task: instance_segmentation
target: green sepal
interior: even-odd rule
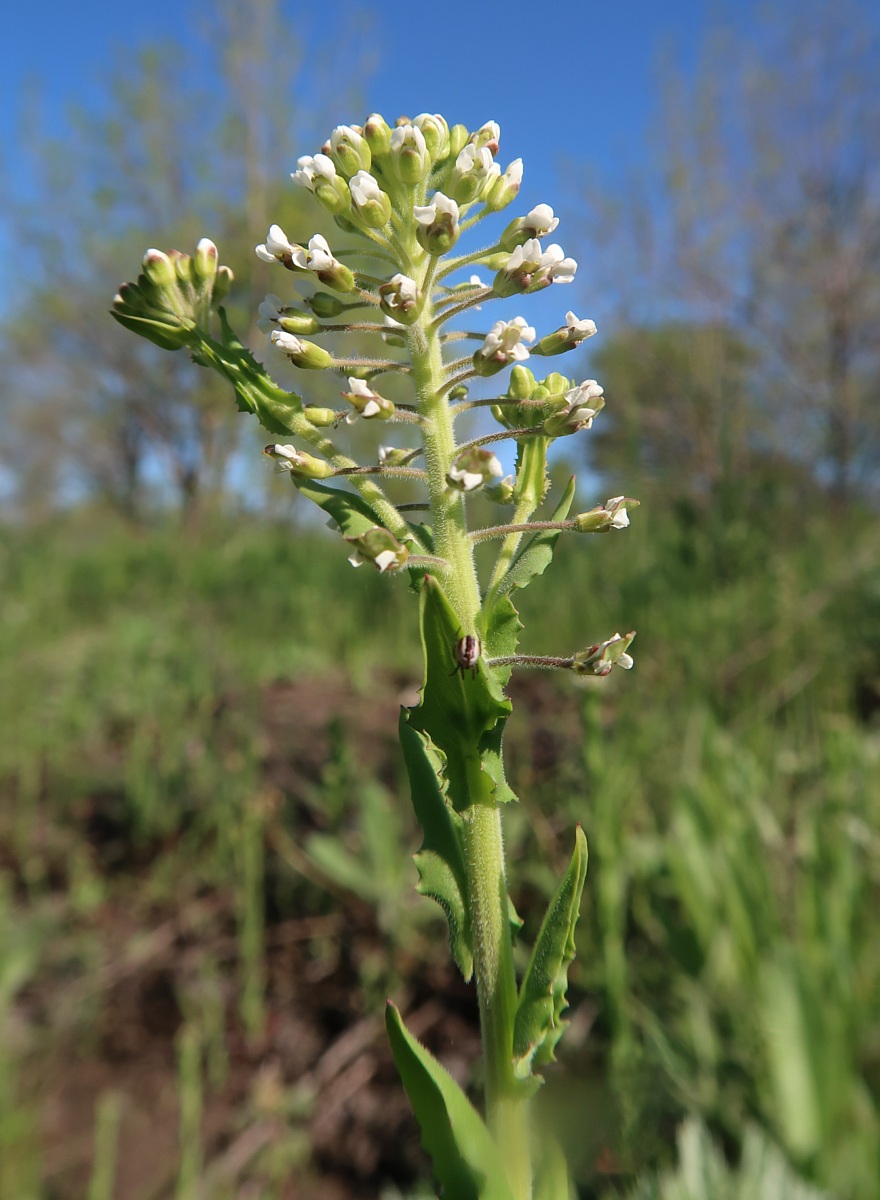
[[[382,522],[367,502],[357,494],[307,478],[292,476],[293,481],[300,493],[326,512],[335,521],[344,537],[359,537],[377,526],[382,526]]]
[[[540,532],[534,535],[517,554],[503,579],[499,584],[494,594],[503,596],[515,588],[524,588],[537,576],[542,574],[552,559],[555,546],[561,531],[553,530]],[[575,481],[572,476],[559,503],[549,519],[555,522],[565,520],[573,502],[575,490]]]
[[[447,918],[452,956],[466,981],[470,980],[473,970],[471,922],[467,898],[466,869],[462,845],[461,818],[446,801],[443,785],[443,767],[440,755],[425,734],[411,727],[405,708],[401,713],[399,728],[400,741],[409,777],[413,807],[424,835],[422,846],[414,858],[419,875],[418,893],[432,897],[443,909]]]
[[[420,593],[420,620],[425,666],[425,677],[419,705],[409,711],[409,721],[416,728],[426,733],[445,757],[449,798],[457,812],[473,804],[492,802],[498,781],[497,774],[483,769],[482,754],[485,748],[491,758],[497,755],[500,744],[500,730],[492,737],[497,725],[509,715],[512,705],[503,693],[501,683],[486,667],[481,656],[473,668],[458,669],[455,653],[456,644],[464,633],[455,614],[441,586],[433,575],[426,575]]]
[[[500,1153],[485,1124],[462,1090],[445,1069],[407,1030],[396,1007],[389,1001],[386,1010],[386,1027],[394,1059],[422,1132],[422,1144],[432,1159],[436,1178],[448,1200],[513,1200]]]
[[[586,837],[578,825],[573,856],[559,887],[549,906],[537,938],[520,990],[514,1026],[514,1071],[519,1078],[527,1078],[534,1065],[542,1065],[554,1060],[554,1050],[566,1026],[560,1014],[565,1010],[568,968],[575,955],[575,932],[587,868],[588,855]]]

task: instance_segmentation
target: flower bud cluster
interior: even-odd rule
[[[228,292],[233,279],[232,271],[227,266],[219,266],[217,247],[208,238],[199,241],[192,257],[175,250],[165,253],[157,249],[149,249],[143,259],[142,272],[135,283],[124,283],[114,298],[112,314],[119,323],[165,349],[173,350],[197,345],[199,329],[207,326],[209,311],[220,304]]]

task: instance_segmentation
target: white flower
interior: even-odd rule
[[[628,527],[630,522],[626,507],[623,503],[625,498],[622,496],[617,496],[609,499],[604,506],[609,513],[613,513],[610,524],[612,528],[621,529]],[[619,636],[615,634],[615,639]]]
[[[506,169],[502,177],[507,185],[518,190],[522,182],[523,174],[523,161],[520,157],[510,163]]]
[[[484,288],[488,286],[477,274],[472,274],[469,278],[468,282],[471,286]]]
[[[386,418],[394,413],[394,405],[379,393],[374,390],[362,379],[355,377],[348,377],[349,393],[343,393],[351,402],[356,412],[366,419],[382,416]]]
[[[293,181],[313,192],[323,179],[332,182],[335,178],[337,173],[334,163],[327,155],[320,153],[314,156],[302,156],[297,161],[298,170],[290,175]]]
[[[552,207],[546,204],[539,204],[529,212],[523,220],[522,228],[530,231],[536,237],[543,237],[553,232],[559,224],[559,219],[555,217]]]
[[[283,230],[276,223],[270,227],[265,243],[258,245],[255,249],[257,256],[263,261],[271,263],[288,257],[292,257],[299,247],[289,242]]]
[[[275,348],[284,353],[289,355],[293,354],[298,355],[304,352],[306,345],[302,340],[295,335],[279,329],[272,330],[270,339]]]
[[[289,470],[293,470],[304,467],[309,456],[305,456],[291,444],[276,444],[266,448],[266,453],[277,460],[279,467]]]
[[[486,357],[504,356],[506,360],[525,361],[529,356],[529,350],[521,343],[534,341],[535,329],[528,325],[523,317],[517,317],[509,322],[500,320],[494,324],[484,340],[481,350],[482,355]]]
[[[415,280],[398,272],[386,285],[382,285],[379,290],[383,304],[388,308],[404,312],[416,305],[418,298],[418,287]]]
[[[549,283],[569,283],[573,281],[577,268],[576,260],[565,257],[563,250],[558,244],[552,244],[542,255],[539,271],[539,277]]]
[[[402,125],[394,128],[391,133],[391,152],[399,154],[405,147],[416,151],[420,157],[427,154],[427,148],[422,130],[413,125]]]
[[[381,573],[392,567],[398,565],[398,555],[393,550],[389,549],[378,553],[372,561]]]
[[[482,148],[488,148],[493,157],[497,152],[499,147],[500,135],[500,127],[498,123],[494,121],[488,121],[481,126],[471,137],[471,142]]]
[[[579,342],[593,335],[598,331],[595,322],[590,319],[578,319],[572,310],[566,313],[566,328],[569,332],[572,342]]]
[[[474,491],[495,478],[502,477],[503,469],[499,460],[494,454],[484,448],[474,448],[463,452],[456,458],[447,475],[447,482],[453,489],[464,492]]]
[[[462,150],[457,157],[455,165],[455,174],[456,178],[471,177],[484,184],[500,175],[500,167],[496,164],[490,151],[486,146],[480,147],[470,142]]]
[[[268,333],[284,314],[285,310],[283,302],[277,295],[271,293],[266,295],[258,308],[258,317],[257,326],[263,333]]]
[[[530,276],[541,267],[544,255],[540,243],[537,238],[533,238],[514,248],[504,269],[506,273],[513,277]]]
[[[293,257],[294,264],[301,269],[319,273],[341,266],[331,253],[329,246],[323,235],[317,234],[310,239],[307,250],[297,247]]]
[[[357,172],[350,181],[349,186],[354,203],[359,208],[371,201],[382,202],[383,192],[375,178],[367,171],[362,169]]]
[[[459,207],[457,203],[440,192],[436,192],[430,205],[413,207],[414,216],[419,223],[427,228],[435,222],[439,213],[451,216],[453,224],[457,224],[459,220]]]

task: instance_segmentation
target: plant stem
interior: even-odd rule
[[[525,1102],[512,1072],[512,1044],[516,999],[500,809],[497,802],[462,804],[467,889],[473,936],[474,969],[479,1002],[485,1073],[487,1119],[499,1146],[515,1200],[531,1200],[531,1172]],[[464,632],[475,632],[481,602],[473,551],[461,495],[446,486],[446,476],[459,450],[455,442],[452,413],[444,397],[448,386],[442,356],[441,342],[429,296],[418,321],[408,329],[408,339],[419,414],[429,419],[423,423],[423,447],[436,553],[449,563],[442,582]],[[409,249],[415,261],[418,251],[415,245]]]

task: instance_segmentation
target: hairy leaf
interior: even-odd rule
[[[524,588],[538,575],[542,574],[552,559],[553,553],[561,531],[551,530],[537,533],[528,540],[515,557],[506,575],[499,585],[494,594],[503,596],[515,588]],[[553,521],[562,521],[566,519],[574,498],[575,481],[572,476],[559,503],[549,518]]]
[[[358,537],[382,523],[368,503],[357,494],[335,487],[331,487],[312,479],[294,478],[294,482],[300,493],[324,510],[334,519],[344,537]]]
[[[424,834],[422,846],[414,858],[420,879],[417,891],[436,900],[446,913],[452,955],[466,981],[472,977],[473,965],[470,915],[468,911],[466,873],[461,837],[461,819],[447,802],[444,792],[441,757],[426,735],[412,727],[407,720],[406,710],[402,710],[399,729],[401,745],[408,772],[414,809]]]
[[[521,985],[514,1027],[514,1056],[516,1074],[522,1078],[528,1077],[533,1066],[553,1061],[555,1047],[563,1033],[565,1024],[561,1016],[566,1006],[566,995],[568,966],[575,956],[574,936],[586,874],[588,853],[586,839],[579,825],[576,831],[576,843],[571,862],[549,906],[537,938],[526,974]]]
[[[407,1030],[396,1007],[389,1002],[386,1011],[386,1026],[394,1060],[405,1087],[422,1132],[422,1143],[432,1159],[436,1177],[448,1200],[513,1200],[500,1154],[486,1126],[461,1089],[445,1069]]]

